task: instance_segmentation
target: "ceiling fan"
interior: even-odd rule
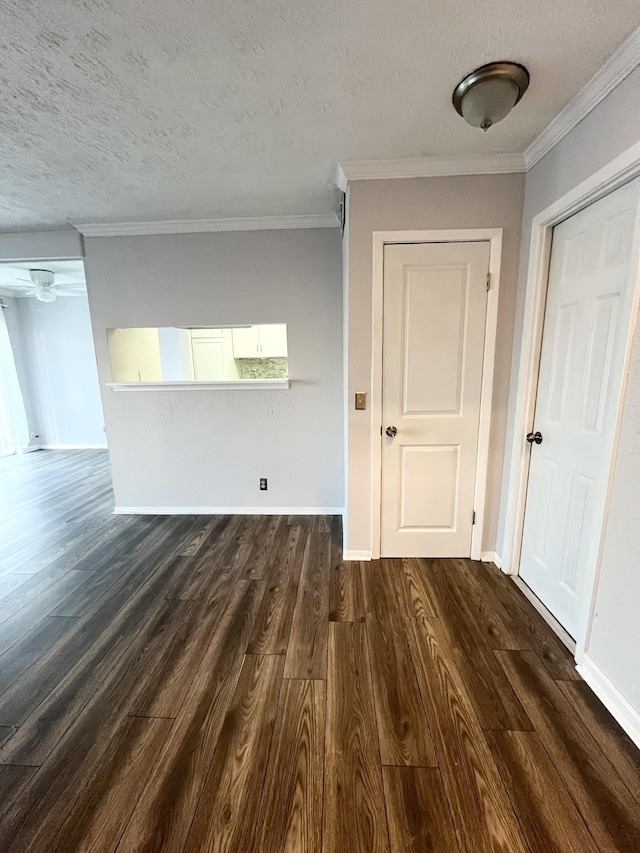
[[[75,282],[59,285],[55,284],[55,273],[49,270],[37,269],[30,269],[29,272],[30,279],[19,278],[18,281],[28,282],[34,286],[23,295],[28,296],[34,296],[40,301],[48,303],[55,302],[58,296],[62,295],[69,296],[82,295],[85,291],[85,285],[81,282]]]

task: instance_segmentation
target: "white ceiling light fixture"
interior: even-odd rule
[[[34,295],[39,301],[47,303],[55,302],[57,298],[57,294],[54,289],[55,275],[53,272],[46,270],[33,269],[29,271],[31,280],[36,286],[34,290],[29,292],[27,295]]]
[[[57,295],[55,291],[50,287],[45,285],[46,286],[39,287],[35,294],[36,297],[39,301],[47,303],[55,302],[57,299]]]
[[[455,109],[471,126],[480,128],[485,131],[505,118],[522,97],[528,88],[530,78],[527,69],[521,64],[505,61],[484,64],[466,76],[455,88],[452,99]]]

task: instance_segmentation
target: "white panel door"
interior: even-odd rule
[[[384,251],[383,391],[381,538],[382,557],[470,557],[482,377],[490,243],[486,242],[387,245]]]
[[[192,339],[193,369],[195,381],[221,381],[225,379],[223,344],[223,340],[207,339]]]
[[[554,228],[539,375],[534,431],[541,433],[541,444],[531,443],[531,457],[520,566],[520,576],[572,637],[585,593],[586,568],[599,547],[625,353],[638,265],[638,207],[640,183],[636,180],[561,223]]]

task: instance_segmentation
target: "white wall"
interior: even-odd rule
[[[495,376],[490,441],[486,515],[483,550],[494,551],[496,540],[508,399],[524,184],[523,174],[512,174],[353,182],[350,188],[348,211],[348,286],[345,335],[348,343],[347,412],[348,435],[347,464],[348,469],[346,546],[349,551],[371,552],[371,441],[370,411],[354,411],[353,404],[354,391],[366,391],[371,400],[372,337],[372,237],[373,231],[491,228],[504,228]]]
[[[121,329],[109,329],[107,333],[112,378],[114,382],[161,381],[163,377],[158,328],[123,328]]]
[[[29,448],[39,448],[39,439],[35,437],[38,433],[38,417],[34,406],[27,352],[21,326],[18,306],[21,299],[3,296],[2,299],[7,308],[3,309],[15,364],[17,374],[26,414],[28,427],[30,436],[34,436],[29,443]]]
[[[161,374],[163,379],[168,380],[182,381],[185,380],[184,360],[183,356],[182,339],[186,330],[171,328],[162,328],[158,330],[158,339],[160,352],[161,366]]]
[[[38,434],[37,444],[60,446],[106,446],[102,413],[87,296],[62,297],[53,303],[43,303],[33,298],[16,299],[22,346],[21,360],[28,370],[28,390],[24,397],[29,398],[32,431]]]
[[[100,382],[111,381],[106,335],[106,328],[157,326],[207,326],[286,322],[288,327],[290,390],[154,391],[115,392],[102,388],[117,505],[124,507],[343,507],[342,355],[341,254],[339,229],[300,230],[87,239],[85,261]],[[268,477],[269,491],[259,492],[259,477]]]
[[[622,704],[627,703],[636,717],[637,734],[640,735],[640,537],[640,323],[636,332],[613,484],[613,489],[605,537],[600,579],[596,594],[593,627],[587,650],[588,656],[613,683]],[[531,223],[534,216],[640,140],[640,69],[636,69],[527,174],[515,341],[519,340],[523,320],[524,298],[531,232]],[[498,552],[502,549],[507,480],[505,476],[499,533]],[[516,345],[513,368],[511,400],[514,404],[520,353]],[[513,432],[513,410],[509,418],[509,449]]]

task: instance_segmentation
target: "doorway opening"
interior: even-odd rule
[[[627,337],[632,318],[639,255],[640,179],[600,199],[554,227],[552,242],[533,428],[526,438],[531,448],[525,512],[518,574],[573,639],[587,590],[587,569],[599,547],[598,532],[603,529],[612,457],[615,451],[617,411],[623,384]]]
[[[601,433],[604,463],[597,488],[578,488],[587,484],[584,476],[568,479],[570,502],[564,506],[565,517],[572,510],[572,522],[567,528],[576,528],[582,513],[575,510],[582,506],[592,528],[587,549],[577,557],[581,576],[576,592],[571,631],[575,641],[575,656],[580,672],[587,659],[599,581],[600,567],[629,367],[640,298],[640,278],[638,266],[638,243],[640,232],[637,204],[632,213],[635,225],[629,228],[630,211],[613,211],[599,230],[602,239],[586,243],[581,267],[589,269],[595,252],[600,259],[593,274],[600,274],[603,264],[620,269],[623,255],[627,258],[628,288],[619,289],[614,311],[611,294],[594,295],[598,308],[587,336],[582,335],[581,347],[591,351],[592,357],[582,358],[582,375],[570,381],[580,389],[596,388],[600,393],[584,394],[576,409],[580,432]],[[640,168],[639,146],[634,146],[537,215],[532,224],[518,379],[502,567],[522,584],[519,574],[531,456],[546,445],[544,430],[536,428],[539,376],[544,366],[541,358],[554,229],[590,207],[597,212],[599,202],[615,204],[616,191],[635,194]],[[559,377],[550,383],[557,393],[552,399],[566,412],[571,397],[564,395]],[[568,269],[573,267],[582,241],[576,234],[566,256]],[[543,442],[532,451],[526,439],[527,434],[541,432]],[[572,566],[572,547],[566,544],[559,566]],[[556,631],[552,611],[542,601],[538,608]],[[547,343],[553,352],[553,337],[547,334]],[[575,542],[582,538],[572,534],[570,539]],[[613,391],[607,399],[606,389]]]
[[[107,449],[107,445],[83,264],[82,260],[44,261],[0,263],[0,298],[3,305],[0,318],[0,369],[2,381],[2,417],[0,423],[1,454],[6,456],[39,450],[58,450]]]

